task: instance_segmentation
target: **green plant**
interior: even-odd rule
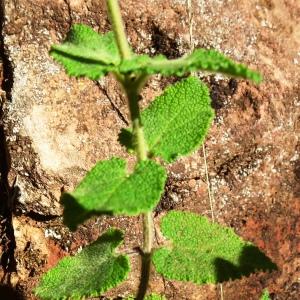
[[[265,289],[263,292],[263,293],[260,298],[260,300],[271,300],[270,295],[268,289]]]
[[[234,62],[216,51],[199,49],[181,59],[169,60],[162,56],[152,57],[134,54],[127,41],[117,0],[108,0],[107,5],[113,31],[101,36],[85,25],[74,25],[62,45],[53,45],[50,52],[53,58],[64,66],[69,75],[78,77],[83,76],[96,80],[110,72],[114,74],[126,93],[131,120],[131,127],[121,131],[119,141],[131,153],[137,156],[136,166],[130,174],[126,171],[126,162],[118,157],[98,162],[73,192],[63,194],[61,199],[64,207],[64,223],[72,230],[92,216],[105,214],[110,215],[136,215],[143,214],[143,236],[141,282],[136,298],[145,300],[152,262],[158,272],[167,278],[198,283],[216,283],[250,274],[256,270],[271,270],[277,267],[253,245],[240,239],[231,229],[212,223],[206,218],[187,212],[173,211],[164,216],[161,223],[162,233],[169,242],[157,249],[153,248],[153,226],[152,211],[158,203],[163,190],[167,175],[165,168],[159,163],[157,157],[166,162],[173,162],[180,156],[189,154],[202,143],[214,117],[208,88],[197,77],[188,77],[169,87],[141,113],[139,107],[140,92],[150,75],[155,74],[184,76],[192,71],[203,70],[222,73],[250,79],[257,83],[261,82],[261,76],[243,65]],[[76,256],[63,259],[57,266],[44,275],[35,291],[41,299],[79,299],[90,296],[96,296],[116,286],[126,278],[130,268],[129,260],[126,255],[117,254],[113,251],[123,241],[123,233],[116,229],[110,229],[97,240]],[[153,295],[146,299],[157,299],[162,297]]]

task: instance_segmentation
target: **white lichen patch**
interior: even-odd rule
[[[80,153],[81,146],[84,141],[84,136],[79,136],[76,132],[77,123],[73,123],[66,127],[62,133],[58,132],[55,127],[50,127],[55,121],[57,117],[57,113],[50,110],[46,106],[40,105],[33,106],[30,114],[24,118],[24,125],[26,133],[32,140],[35,149],[38,153],[42,167],[45,169],[57,172],[64,169],[73,167],[75,166],[84,167],[84,162],[82,162],[82,156]]]
[[[60,236],[62,235],[58,233],[54,230],[52,229],[47,228],[49,229],[45,229],[45,234],[44,232],[45,238],[49,238],[49,237],[59,240],[63,237]]]

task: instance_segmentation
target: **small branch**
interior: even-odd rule
[[[148,254],[152,254],[151,253],[153,246],[154,225],[153,223],[152,212],[150,212],[144,214],[143,222],[144,238],[144,243],[143,252]]]
[[[152,216],[152,211],[147,213],[143,214],[143,248],[142,263],[140,283],[137,295],[137,300],[143,300],[146,294],[150,277],[151,265],[151,259],[153,240],[154,226]],[[127,91],[130,112],[132,123],[133,132],[134,146],[136,150],[138,161],[147,160],[147,145],[144,137],[144,133],[141,121],[140,112],[138,104],[138,97],[137,92],[139,86],[135,85],[130,89],[130,82],[127,81],[127,85],[125,81],[124,87]]]
[[[142,263],[140,283],[137,295],[137,300],[143,300],[146,294],[150,277],[151,265],[151,259],[153,240],[154,226],[152,216],[152,211],[147,213],[143,214],[143,248]],[[140,114],[137,91],[140,89],[139,85],[134,85],[133,88],[127,88],[127,92],[129,104],[130,113],[132,122],[134,145],[137,155],[138,161],[147,160],[147,146],[144,135]],[[128,85],[125,84],[125,88],[130,85],[128,81],[127,82]],[[137,83],[139,80],[137,78]]]
[[[108,11],[111,21],[113,29],[116,39],[120,54],[123,59],[127,59],[131,57],[131,52],[126,36],[124,25],[123,23],[119,5],[117,0],[107,0],[107,3]]]
[[[144,133],[141,120],[140,111],[138,103],[139,96],[138,93],[138,87],[137,83],[139,79],[137,79],[132,83],[131,78],[126,78],[123,85],[125,90],[127,94],[130,113],[132,124],[133,141],[134,145],[137,155],[138,161],[147,160],[147,145],[145,140]]]
[[[140,283],[138,291],[136,298],[136,300],[143,300],[146,294],[150,277],[151,263],[151,253],[144,253],[142,257],[142,266]]]
[[[128,103],[132,125],[132,130],[134,147],[136,151],[138,161],[142,161],[147,159],[147,145],[144,134],[138,101],[139,101],[139,92],[144,85],[148,76],[142,75],[136,77],[134,74],[129,74],[124,76],[116,76],[122,85],[126,93],[128,99]],[[142,263],[140,283],[137,295],[137,300],[143,300],[146,294],[150,277],[151,265],[151,259],[153,239],[154,227],[152,216],[152,212],[143,214],[143,246]],[[120,54],[122,59],[129,59],[131,56],[131,50],[127,40],[119,6],[117,0],[107,0],[107,5],[110,18]]]

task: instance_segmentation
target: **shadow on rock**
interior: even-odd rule
[[[0,284],[0,299],[15,300],[24,300],[26,299],[24,295],[19,291],[7,285],[4,285]]]
[[[239,263],[236,265],[224,259],[220,258],[215,259],[215,269],[217,280],[217,282],[222,282],[237,279],[243,276],[248,276],[253,273],[259,271],[270,271],[278,269],[276,265],[263,253],[255,246],[250,245],[244,247],[239,258]]]

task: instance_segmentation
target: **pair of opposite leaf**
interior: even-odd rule
[[[162,247],[154,250],[152,260],[157,272],[169,279],[184,281],[190,281],[198,284],[222,282],[246,276],[258,270],[272,270],[277,268],[260,250],[250,243],[245,242],[230,229],[211,222],[206,218],[192,213],[172,211],[162,218],[161,229],[164,236],[171,241],[171,245]],[[82,250],[82,252],[73,257],[67,257],[60,261],[57,266],[44,275],[36,291],[37,296],[42,298],[52,300],[69,298],[74,299],[97,296],[116,286],[127,278],[130,269],[129,258],[125,255],[116,254],[115,249],[123,240],[123,233],[116,229],[110,229],[95,242]],[[148,298],[152,299],[163,299],[161,298]]]
[[[88,26],[81,24],[75,24],[72,27],[64,43],[59,45],[53,45],[50,52],[53,58],[65,67],[67,74],[77,77],[85,76],[93,80],[96,80],[110,72],[126,74],[127,73],[138,72],[146,75],[159,74],[167,76],[176,75],[181,76],[189,72],[201,70],[227,74],[231,76],[247,78],[257,83],[262,79],[260,74],[247,68],[245,65],[236,63],[222,54],[214,50],[197,49],[191,54],[178,59],[168,60],[163,56],[150,57],[147,55],[133,55],[131,59],[121,60],[113,32],[109,32],[103,35],[100,35]]]
[[[250,244],[242,241],[232,230],[209,222],[206,218],[185,212],[170,212],[162,219],[162,232],[172,243],[171,248],[165,247],[155,250],[152,259],[157,271],[167,278],[200,283],[214,283],[247,275],[258,269],[266,270],[274,269],[275,265],[256,248]],[[250,70],[246,66],[235,63],[216,51],[199,49],[190,55],[176,60],[169,61],[162,56],[151,58],[145,55],[139,56],[135,55],[129,60],[121,61],[112,32],[101,36],[85,25],[74,25],[63,45],[52,46],[51,55],[64,66],[69,75],[78,77],[83,76],[96,80],[110,72],[121,74],[134,72],[149,75],[159,73],[163,75],[183,75],[188,72],[198,70],[218,72],[251,79],[257,82],[261,79],[259,74]],[[65,193],[62,197],[64,208],[64,222],[72,230],[91,216],[104,214],[117,215],[136,215],[152,210],[157,204],[163,191],[166,178],[166,171],[162,166],[151,160],[139,162],[131,174],[127,174],[125,160],[115,158],[97,163],[72,193]],[[214,115],[210,102],[209,92],[206,86],[196,78],[190,77],[166,89],[164,93],[155,99],[141,115],[150,155],[159,157],[170,163],[180,156],[185,155],[196,149],[203,141]],[[62,299],[66,298],[79,299],[85,296],[97,296],[125,280],[130,269],[128,256],[114,254],[115,248],[123,241],[123,233],[111,228],[96,241],[74,257],[65,258],[53,269],[45,274],[35,293],[43,299]],[[133,150],[131,129],[123,129],[118,140],[129,150]]]

